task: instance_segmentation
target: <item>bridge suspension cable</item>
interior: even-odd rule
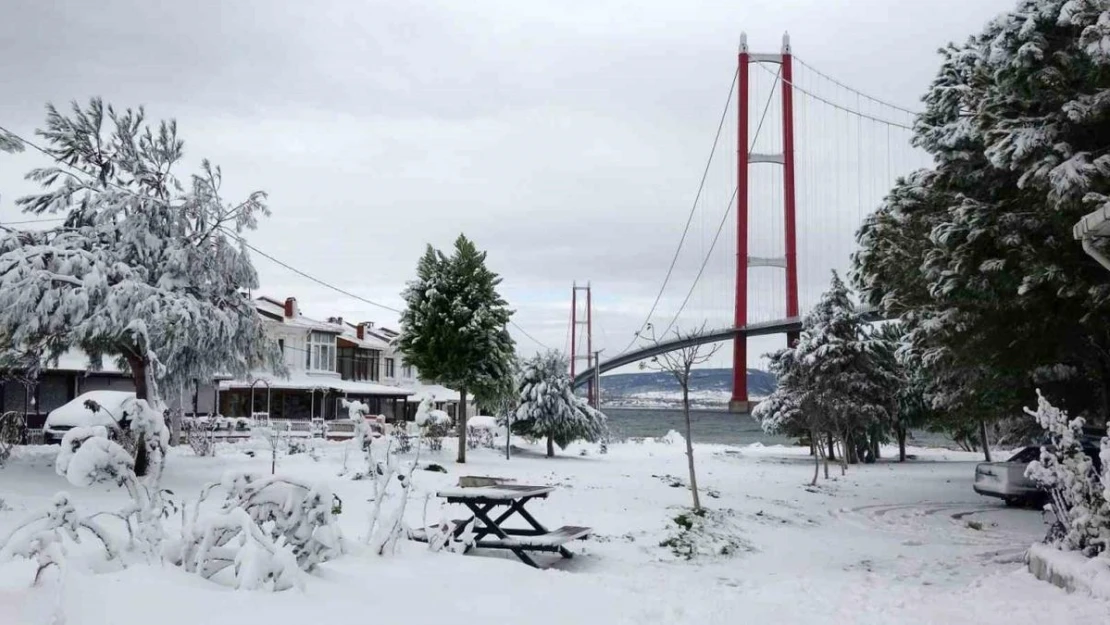
[[[808,63],[794,53],[793,60],[814,74],[819,76],[841,88],[851,92],[862,98],[881,105],[915,116],[921,113],[918,111],[914,111],[909,109],[872,96],[866,93],[860,91],[818,70]]]
[[[842,111],[862,118],[907,130],[913,131],[913,127],[910,125],[877,117],[851,108],[837,103],[809,91],[793,82],[780,78],[785,84],[789,84],[793,89],[825,104]],[[761,64],[756,64],[759,68],[768,73],[772,71]]]
[[[634,334],[633,338],[620,353],[625,353],[631,348],[650,322],[651,317],[659,303],[672,275],[686,239],[706,182],[710,169],[729,110],[735,90],[739,70],[737,69],[734,73],[714,138],[710,153],[703,171],[699,186],[690,210],[679,242],[663,281],[651,307],[640,327]]]

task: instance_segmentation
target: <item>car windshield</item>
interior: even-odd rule
[[[1038,459],[1040,454],[1040,448],[1036,447],[1027,447],[1016,454],[1007,461],[1012,462],[1028,463]]]

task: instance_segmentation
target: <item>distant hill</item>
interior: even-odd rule
[[[606,375],[601,378],[602,397],[605,404],[620,406],[649,406],[668,407],[679,405],[681,401],[681,389],[671,374],[662,372],[635,373]],[[732,369],[728,368],[698,369],[691,372],[691,402],[701,407],[717,407],[726,406],[731,395]],[[776,386],[775,378],[770,373],[756,369],[747,369],[749,395],[753,398],[764,397],[773,392]]]

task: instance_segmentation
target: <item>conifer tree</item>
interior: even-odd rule
[[[909,344],[931,379],[927,401],[955,427],[986,429],[986,423],[1018,414],[1038,385],[1073,413],[1103,416],[1110,410],[1110,293],[1104,270],[1088,257],[1071,235],[1072,226],[1086,213],[1110,203],[1110,106],[1110,27],[1105,3],[1094,0],[1023,0],[966,42],[942,49],[942,65],[924,99],[925,109],[916,124],[914,142],[933,157],[934,166],[902,179],[858,234],[862,249],[855,259],[855,278],[864,298],[905,323]]]
[[[606,432],[606,418],[602,413],[589,406],[585,400],[574,393],[572,381],[568,373],[568,361],[564,355],[554,350],[537,354],[523,363],[519,386],[519,397],[513,424],[513,431],[533,438],[547,438],[547,457],[553,457],[555,444],[562,448],[577,440],[600,441]]]
[[[467,394],[472,392],[479,402],[502,395],[506,379],[512,379],[514,343],[507,329],[512,312],[496,290],[502,279],[485,266],[486,253],[479,251],[463,234],[456,239],[453,256],[448,256],[429,245],[417,268],[417,278],[409,283],[403,294],[407,306],[401,317],[402,334],[399,345],[407,361],[416,367],[426,379],[458,389],[461,393],[457,423],[459,441],[457,462],[466,461]]]

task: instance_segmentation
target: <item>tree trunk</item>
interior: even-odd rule
[[[546,456],[550,458],[554,456],[554,446],[553,435],[548,434],[546,441]]]
[[[131,370],[137,400],[149,400],[149,392],[147,376],[149,362],[143,357],[130,354],[125,356]],[[149,460],[146,447],[145,434],[141,433],[135,441],[135,463],[134,467],[135,475],[139,477],[145,476],[149,469]],[[131,424],[129,419],[124,427],[131,430]],[[123,415],[113,415],[119,420]]]
[[[899,462],[906,462],[906,441],[907,431],[905,427],[900,424],[897,428],[897,435],[899,447]]]
[[[690,484],[690,488],[693,498],[693,509],[696,512],[701,510],[699,495],[696,477],[695,466],[692,443],[692,432],[688,394],[688,380],[682,384],[683,396],[683,408],[685,424],[686,450],[688,458],[688,464]]]
[[[467,427],[466,388],[460,390],[460,400],[457,412],[457,430],[458,440],[457,463],[466,463],[467,437]]]
[[[980,419],[979,422],[979,426],[980,442],[983,448],[986,462],[992,462],[986,424],[984,420]]]
[[[846,430],[841,437],[842,446],[840,458],[840,464],[842,472],[842,476],[846,475],[850,452],[851,447],[848,441],[848,434]]]
[[[855,465],[859,463],[859,458],[856,437],[852,432],[846,432],[844,439],[844,452],[842,455],[846,457],[846,463]]]
[[[815,461],[813,478],[810,485],[814,487],[817,483],[821,461],[821,454],[817,453],[819,446],[817,442],[816,433],[812,431],[810,432],[811,442],[811,453],[813,456]]]
[[[828,449],[827,460],[836,461],[835,449],[833,436],[831,432],[827,434],[827,445]]]
[[[871,438],[870,436],[872,462],[877,462],[880,458],[881,453],[878,427],[873,428]]]

